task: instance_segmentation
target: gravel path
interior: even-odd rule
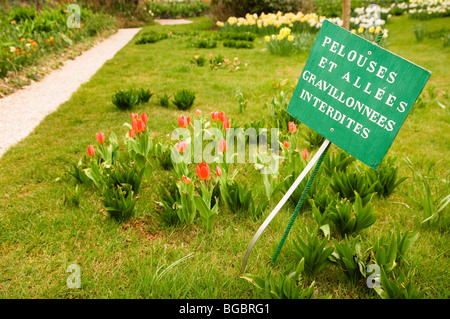
[[[69,99],[74,92],[78,89],[80,85],[88,81],[106,61],[110,59],[124,46],[133,38],[140,29],[135,27],[134,29],[121,29],[116,33],[95,46],[73,60],[66,61],[62,67],[52,72],[46,76],[39,82],[35,82],[28,86],[0,100],[0,157],[12,146],[24,138],[49,114],[56,110],[58,106]]]
[[[193,23],[192,21],[184,19],[155,19],[154,21],[160,24],[161,25],[173,25],[188,24]]]

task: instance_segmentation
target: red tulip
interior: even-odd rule
[[[182,179],[185,184],[189,184],[191,181],[191,179],[183,175],[182,178]]]
[[[226,116],[224,112],[219,112],[218,117],[218,118],[220,122],[224,122],[224,121],[226,118]]]
[[[184,152],[186,151],[187,147],[187,143],[183,141],[180,141],[176,143],[175,146],[177,149],[179,153]]]
[[[144,121],[143,121],[139,119],[138,121],[137,119],[137,123],[136,127],[138,129],[134,131],[137,133],[140,133],[146,130],[146,127]]]
[[[289,148],[289,142],[285,141],[283,141],[283,145],[285,148]]]
[[[144,113],[146,112],[142,113],[141,118],[141,120],[145,123],[149,122],[148,121],[148,117],[146,113]]]
[[[222,172],[219,166],[216,166],[216,172],[217,176],[221,176],[222,174]]]
[[[224,122],[223,123],[223,129],[226,130],[230,128],[230,126],[228,118],[225,118]]]
[[[137,133],[138,133],[138,121],[137,119],[133,119],[132,122],[132,130]]]
[[[196,114],[200,116],[202,113],[202,111],[198,109],[195,111]]]
[[[309,155],[307,149],[305,148],[302,153],[302,157],[303,159],[307,159],[308,155]]]
[[[210,169],[208,164],[202,162],[202,163],[196,166],[196,172],[198,176],[201,180],[208,180],[210,177]]]
[[[180,115],[178,119],[178,125],[181,127],[187,128],[189,126],[190,118],[183,115]]]
[[[297,128],[294,122],[289,122],[288,124],[289,132],[292,133],[296,132],[297,130]]]
[[[95,152],[95,150],[93,146],[94,145],[89,145],[87,149],[88,153],[90,156],[94,156]]]
[[[130,129],[129,132],[129,136],[134,139],[135,139],[136,135],[135,137],[135,133],[133,129]]]
[[[131,119],[133,120],[137,120],[138,118],[138,114],[136,113],[131,113]]]
[[[211,117],[213,121],[214,121],[218,120],[219,112],[215,111],[216,112],[211,112]]]
[[[226,151],[227,147],[227,145],[225,139],[221,138],[223,139],[220,139],[218,147],[220,152]]]
[[[235,63],[239,62],[238,61],[238,57],[235,57],[234,60]]]
[[[105,139],[105,135],[103,133],[99,132],[97,134],[96,132],[96,137],[97,141],[101,144],[104,143]]]

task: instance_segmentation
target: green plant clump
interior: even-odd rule
[[[192,91],[187,89],[184,89],[177,91],[175,95],[172,102],[179,110],[187,110],[191,108],[194,102],[195,98],[195,92]]]

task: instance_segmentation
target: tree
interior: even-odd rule
[[[348,30],[350,27],[350,23],[351,5],[351,0],[342,0],[342,10],[343,28],[344,28]]]
[[[41,11],[43,6],[42,4],[42,0],[35,0],[36,11],[39,12]]]

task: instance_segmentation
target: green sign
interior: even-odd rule
[[[328,21],[324,21],[310,54],[288,107],[287,112],[315,131],[372,168],[377,169],[403,124],[410,110],[430,77],[431,72],[416,65],[355,34]]]

